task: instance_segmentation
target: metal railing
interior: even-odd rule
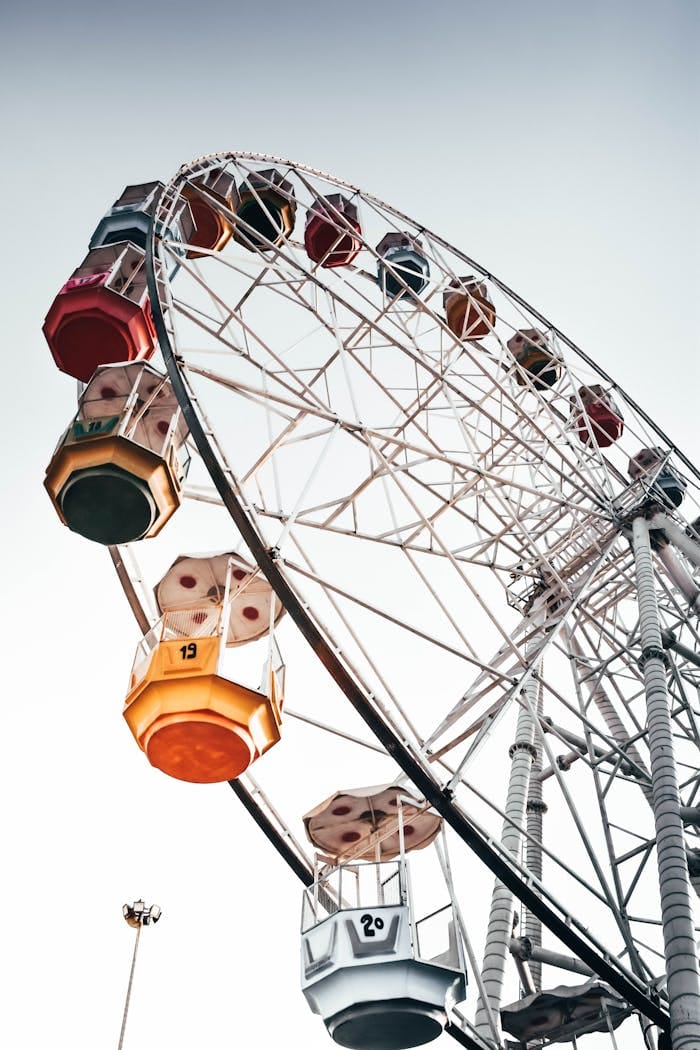
[[[180,640],[184,638],[194,638],[215,637],[220,631],[223,608],[219,605],[209,605],[191,609],[168,611],[158,620],[147,634],[138,643],[132,667],[129,688],[133,689],[146,676],[154,651],[161,642]]]
[[[416,921],[415,926],[416,942],[415,949],[417,958],[458,969],[462,969],[462,960],[458,944],[456,925],[452,904],[448,904]]]
[[[335,868],[304,891],[302,906],[302,933],[306,932],[337,912],[352,909],[396,906],[407,902],[407,883],[404,863],[400,861],[373,863],[355,863]]]

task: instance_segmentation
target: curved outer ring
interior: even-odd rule
[[[466,844],[505,886],[564,944],[636,1009],[665,1031],[669,1028],[669,1013],[639,985],[611,964],[605,954],[588,942],[529,886],[453,803],[449,791],[444,791],[385,722],[354,677],[328,644],[311,615],[302,605],[277,565],[275,549],[268,549],[245,511],[243,503],[227,477],[210,443],[183,381],[174,349],[171,344],[158,293],[158,284],[154,263],[155,233],[152,225],[146,247],[146,269],[150,303],[160,348],[174,390],[199,453],[224,505],[259,566],[304,637],[370,730],[416,787]],[[219,166],[235,156],[293,165],[289,161],[255,154],[217,154]],[[586,355],[560,332],[554,329],[567,345],[608,381],[613,382]],[[497,283],[549,327],[549,322],[504,285]],[[174,183],[185,182],[190,165],[179,170]],[[297,862],[291,865],[300,879],[305,882],[307,875]],[[269,826],[263,829],[272,842],[278,834]],[[634,406],[664,439],[668,440],[639,408]],[[693,473],[697,473],[693,465],[672,446]],[[156,204],[157,213],[165,188]],[[355,188],[334,179],[337,183],[351,189]],[[243,802],[241,790],[234,788]],[[311,173],[315,170],[299,166]]]
[[[635,412],[662,440],[689,472],[700,482],[700,470],[627,392],[582,349],[544,315],[500,279],[437,234],[422,227],[430,236],[433,241],[461,258],[465,264],[477,270],[481,277],[486,279],[526,310],[551,332],[607,384],[622,397]],[[220,167],[230,161],[240,160],[285,165],[301,172],[327,180],[341,188],[360,195],[380,208],[391,212],[396,218],[416,226],[411,217],[355,185],[314,167],[297,163],[282,157],[243,151],[204,155],[182,166],[169,186],[164,189],[154,203],[153,215],[157,214],[163,199],[169,191],[200,173],[192,170],[199,166]],[[153,240],[149,235],[146,248],[147,255],[151,255]]]

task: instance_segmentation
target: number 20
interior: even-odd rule
[[[384,921],[380,916],[374,917],[366,912],[365,914],[361,916],[360,921],[363,927],[363,932],[366,937],[372,937],[376,936],[376,930],[382,930],[384,927]],[[374,924],[374,930],[372,927]]]

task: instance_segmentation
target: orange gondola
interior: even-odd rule
[[[496,320],[496,313],[494,305],[489,297],[486,284],[474,276],[470,275],[453,280],[444,294],[443,301],[448,327],[459,340],[466,342],[476,341],[485,337],[491,332]]]

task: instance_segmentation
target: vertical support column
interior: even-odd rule
[[[536,753],[533,745],[534,723],[528,707],[521,707],[518,716],[515,740],[510,749],[511,765],[501,843],[515,858],[519,858],[522,834],[520,829],[524,824],[531,767]],[[513,906],[513,895],[498,879],[494,886],[482,971],[482,979],[485,996],[494,1019],[498,1021],[505,966],[512,934]],[[491,1034],[486,1006],[483,997],[479,997],[475,1022],[478,1033],[488,1040]],[[525,688],[531,708],[536,709],[538,684],[530,678]]]
[[[693,924],[693,917],[677,776],[674,757],[672,726],[666,676],[665,655],[662,645],[648,524],[641,515],[633,521],[632,536],[639,607],[643,673],[647,707],[647,717],[661,906],[661,912],[665,949],[670,1017],[671,1050],[696,1050],[700,1045],[700,985]]]
[[[526,843],[526,867],[541,882],[543,869],[542,860],[543,819],[548,807],[543,800],[543,786],[539,776],[543,769],[542,754],[542,744],[538,734],[534,739],[535,755],[532,765],[526,808],[528,839]],[[542,923],[528,908],[525,912],[524,934],[529,940],[533,948],[540,948],[542,944]],[[531,957],[529,961],[530,974],[536,990],[541,990],[542,974],[542,962]],[[543,712],[543,691],[540,683],[538,688],[537,712],[540,717]]]

